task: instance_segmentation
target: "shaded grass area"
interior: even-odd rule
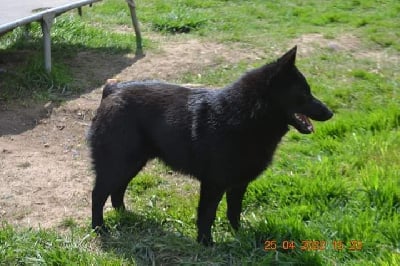
[[[51,31],[52,45],[52,72],[47,74],[44,69],[42,35],[39,23],[33,23],[27,28],[18,28],[2,37],[0,40],[0,48],[5,49],[0,51],[0,66],[2,71],[0,73],[0,84],[1,88],[0,95],[0,100],[12,100],[28,98],[32,97],[37,100],[55,100],[81,92],[83,87],[87,85],[74,82],[74,78],[69,66],[66,61],[71,60],[83,51],[99,55],[104,54],[115,54],[115,56],[122,56],[132,51],[135,41],[134,36],[131,32],[123,33],[117,33],[105,30],[85,22],[78,16],[71,13],[67,13],[57,18],[56,18]]]
[[[333,38],[349,32],[359,38],[361,50],[369,48],[391,55],[378,62],[373,58],[355,56],[346,51],[335,51],[325,48],[318,49],[309,55],[299,58],[298,65],[310,82],[313,92],[335,111],[334,119],[325,123],[316,123],[316,133],[311,136],[304,136],[291,131],[280,145],[273,164],[250,186],[245,198],[242,218],[243,230],[233,233],[226,219],[226,204],[223,200],[218,211],[213,233],[217,244],[211,248],[205,248],[195,243],[196,230],[195,225],[198,194],[196,181],[183,181],[162,163],[155,161],[135,178],[129,188],[131,213],[107,212],[106,222],[111,226],[111,235],[100,239],[87,233],[89,229],[77,227],[72,219],[62,223],[74,233],[66,236],[41,230],[17,230],[5,225],[0,230],[0,256],[7,263],[61,264],[65,262],[89,264],[154,264],[305,265],[400,265],[400,130],[400,74],[399,60],[400,42],[398,18],[400,3],[396,1],[285,1],[241,1],[159,0],[147,1],[137,0],[138,14],[145,32],[160,31],[164,34],[187,32],[187,37],[201,38],[206,41],[235,42],[245,43],[267,53],[266,57],[250,63],[242,62],[202,70],[198,73],[186,72],[175,82],[196,83],[222,87],[233,81],[249,68],[258,66],[276,57],[270,51],[283,51],[293,39],[307,33],[321,33],[327,38]],[[63,58],[74,55],[80,51],[93,50],[99,53],[123,54],[131,51],[134,40],[131,33],[126,33],[125,25],[130,25],[129,11],[123,1],[110,0],[94,6],[83,19],[67,15],[59,18],[55,25],[53,51],[55,72],[50,77],[41,72],[40,54],[30,51],[38,48],[40,29],[33,24],[31,40],[24,40],[22,31],[16,31],[0,39],[2,47],[9,51],[28,50],[33,59],[13,73],[0,73],[0,77],[14,75],[13,91],[4,89],[4,79],[0,80],[0,98],[11,99],[33,95],[25,89],[31,85],[42,99],[54,94],[76,93],[68,67],[61,63]]]

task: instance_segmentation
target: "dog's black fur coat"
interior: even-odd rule
[[[198,209],[198,241],[207,244],[212,243],[211,228],[219,202],[226,191],[227,195],[227,216],[233,228],[238,229],[243,197],[249,183],[257,177],[270,163],[277,145],[288,130],[288,125],[292,125],[302,133],[310,133],[314,130],[308,118],[323,121],[331,118],[332,114],[328,108],[311,95],[309,87],[305,79],[295,66],[296,46],[275,62],[263,66],[246,73],[239,80],[223,89],[191,89],[175,85],[153,81],[145,82],[129,82],[106,85],[103,91],[103,98],[89,133],[89,137],[96,176],[95,184],[92,194],[92,228],[103,228],[103,208],[107,197],[111,195],[112,205],[116,208],[124,208],[123,198],[128,183],[139,172],[149,159],[157,157],[176,170],[193,176],[201,182],[200,197]]]

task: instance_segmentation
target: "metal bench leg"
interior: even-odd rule
[[[136,55],[138,56],[142,56],[144,55],[142,47],[142,39],[138,21],[136,14],[136,5],[134,1],[135,0],[126,0],[130,9],[131,16],[136,38]]]
[[[53,23],[54,17],[54,13],[44,14],[42,21],[41,22],[41,26],[43,35],[44,51],[44,57],[45,69],[47,73],[51,73],[51,35],[50,33],[51,27]]]

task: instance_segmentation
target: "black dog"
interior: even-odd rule
[[[312,96],[309,86],[304,77],[295,66],[296,46],[274,62],[248,72],[233,84],[222,89],[190,89],[185,87],[153,81],[149,82],[126,82],[106,85],[103,92],[103,98],[90,130],[89,137],[96,178],[95,184],[92,194],[92,228],[103,229],[103,208],[106,200],[110,194],[113,207],[124,209],[123,197],[129,181],[139,172],[149,159],[157,157],[176,170],[193,176],[201,182],[200,197],[197,222],[198,230],[197,240],[206,245],[212,243],[211,227],[215,217],[217,207],[225,191],[227,196],[227,216],[233,228],[238,230],[243,197],[249,183],[257,177],[270,163],[278,144],[291,125],[304,135],[314,131],[309,118],[320,121],[329,120],[333,114],[325,105]]]

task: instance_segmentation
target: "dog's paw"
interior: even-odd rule
[[[203,246],[210,247],[214,245],[214,243],[211,237],[202,236],[198,236],[197,241],[199,243],[203,245]]]
[[[109,231],[108,227],[103,224],[104,225],[94,227],[93,229],[96,234],[100,236],[105,236],[109,235]]]

